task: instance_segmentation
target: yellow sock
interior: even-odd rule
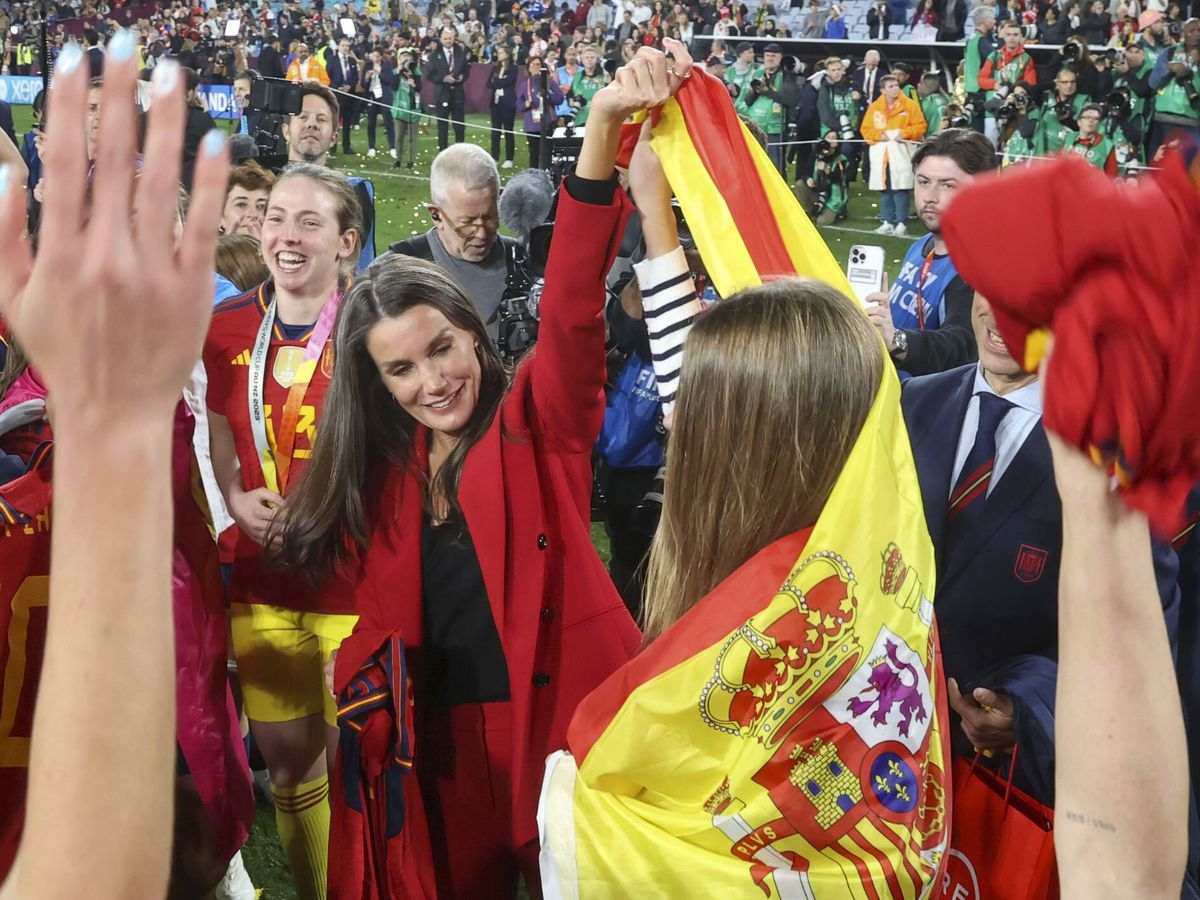
[[[272,787],[276,811],[276,824],[281,845],[289,857],[293,877],[300,900],[325,900],[327,884],[327,860],[330,820],[328,776],[323,776],[292,788]]]

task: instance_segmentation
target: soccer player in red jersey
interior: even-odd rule
[[[286,514],[287,499],[300,481],[315,437],[333,365],[331,333],[342,291],[353,273],[362,229],[357,196],[343,177],[323,167],[300,163],[289,168],[273,186],[262,230],[263,255],[271,277],[257,289],[217,306],[204,350],[214,472],[228,508],[239,529],[233,566],[231,611],[233,642],[251,730],[269,768],[279,831],[301,898],[324,898],[329,819],[326,745],[336,734],[333,700],[323,688],[323,665],[355,625],[348,594],[339,601],[319,596],[301,579],[268,570],[262,558],[266,530],[276,515]]]

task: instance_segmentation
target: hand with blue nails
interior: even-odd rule
[[[89,193],[86,112],[88,72],[78,45],[69,45],[60,56],[49,96],[50,116],[44,159],[47,187],[36,259],[24,234],[25,192],[9,170],[0,174],[0,313],[43,377],[53,409],[52,550],[48,593],[39,596],[49,615],[28,759],[28,789],[20,851],[0,891],[0,900],[84,896],[98,900],[165,897],[170,869],[175,781],[175,659],[171,585],[174,520],[170,479],[174,408],[201,349],[210,315],[215,240],[229,166],[222,136],[209,134],[197,163],[190,212],[182,240],[176,241],[177,199],[185,109],[179,66],[162,61],[156,66],[143,172],[135,179],[136,129],[133,35],[121,31],[110,44],[106,60],[94,177]]]

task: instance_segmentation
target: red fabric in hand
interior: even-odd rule
[[[956,199],[942,222],[943,234],[960,275],[991,302],[998,328],[1016,359],[1029,367],[1037,364],[1027,342],[1043,327],[1054,334],[1054,353],[1045,377],[1044,423],[1081,450],[1099,450],[1107,465],[1118,474],[1125,502],[1147,515],[1158,534],[1172,536],[1184,520],[1187,494],[1200,479],[1200,252],[1200,179],[1190,175],[1182,154],[1169,155],[1160,171],[1131,183],[1117,183],[1076,157],[979,179]]]

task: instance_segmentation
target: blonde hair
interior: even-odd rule
[[[656,638],[735,570],[777,539],[812,525],[820,514],[857,438],[877,392],[885,362],[882,342],[870,322],[846,297],[822,283],[806,279],[784,279],[736,294],[701,317],[688,335],[667,458],[663,515],[650,552],[645,603],[645,641]]]

